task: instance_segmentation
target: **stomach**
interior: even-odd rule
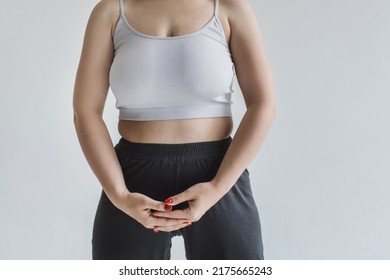
[[[233,128],[233,122],[232,117],[215,117],[213,118],[179,119],[173,120],[157,120],[147,121],[119,120],[118,125],[118,132],[123,138],[131,142],[144,143],[159,143],[172,144],[187,143],[211,141],[216,141],[228,138],[232,132]]]

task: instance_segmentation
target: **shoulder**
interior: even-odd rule
[[[101,0],[94,6],[92,12],[102,17],[107,17],[111,16],[119,15],[120,11],[120,4],[119,0]]]
[[[250,33],[254,31],[258,28],[258,22],[256,16],[252,7],[249,0],[219,0],[221,9],[226,16],[232,31]]]
[[[250,25],[253,27],[254,24],[257,24],[254,19],[255,19],[255,15],[249,0],[219,0],[220,11],[224,14],[229,24],[232,29],[238,28],[239,29],[245,29],[245,25]]]
[[[95,4],[95,5],[92,10],[90,16],[90,24],[98,25],[101,27],[103,26],[108,27],[113,31],[118,20],[120,16],[120,4],[119,0],[102,0]]]
[[[224,11],[228,17],[234,19],[240,16],[244,16],[244,15],[252,12],[252,8],[249,2],[249,0],[219,0],[219,5]]]

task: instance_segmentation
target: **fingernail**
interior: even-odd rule
[[[165,205],[164,208],[166,211],[171,211],[172,210],[172,206],[170,205]]]
[[[159,231],[159,230],[153,229],[154,233],[160,232]]]
[[[183,222],[183,224],[187,224],[185,225],[189,226],[193,224],[190,222]]]
[[[167,198],[165,201],[165,203],[169,204],[172,203],[173,203],[173,199],[171,198]]]

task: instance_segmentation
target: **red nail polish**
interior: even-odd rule
[[[172,210],[172,206],[170,205],[165,205],[164,208],[166,211],[171,211]]]
[[[173,203],[173,199],[171,198],[167,198],[165,201],[165,203],[169,204],[172,203]]]

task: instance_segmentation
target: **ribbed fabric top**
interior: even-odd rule
[[[123,0],[119,0],[120,6],[120,17],[117,23],[113,39],[115,55],[110,71],[109,78],[111,88],[116,100],[116,107],[119,111],[119,119],[130,120],[154,120],[199,118],[231,116],[231,95],[233,91],[233,79],[235,75],[234,65],[229,47],[221,24],[218,18],[218,0],[215,0],[213,17],[200,29],[192,33],[170,37],[148,35],[139,32],[128,23],[124,13]]]

